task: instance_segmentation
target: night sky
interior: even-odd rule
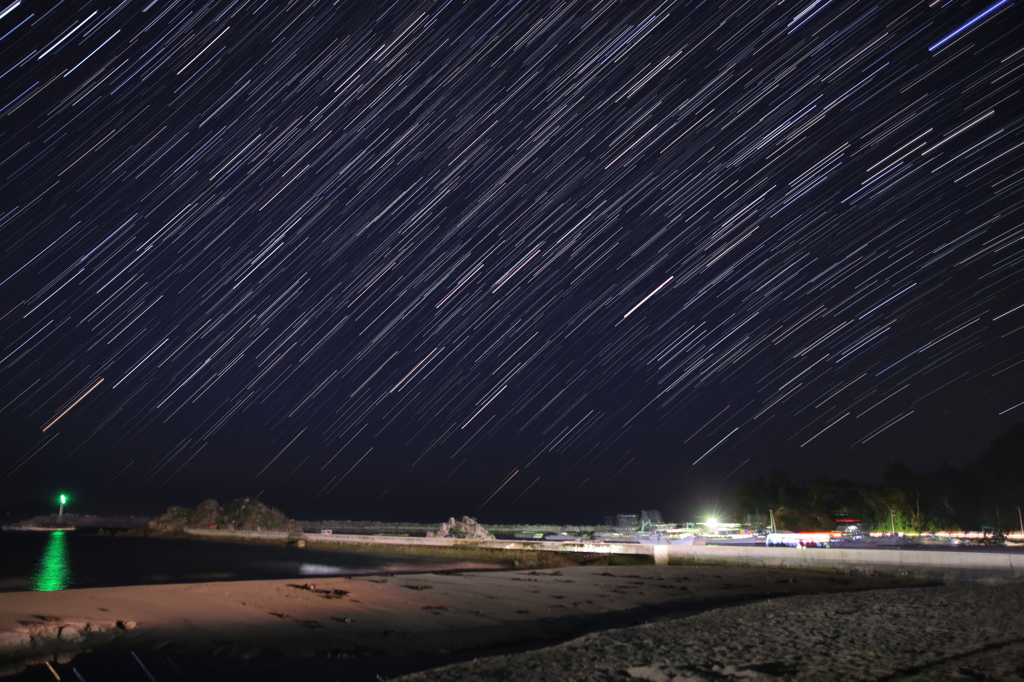
[[[921,471],[966,463],[1024,415],[1024,13],[1012,0],[566,1],[309,2],[144,0],[56,3],[21,0],[0,11],[0,500],[46,499],[70,491],[73,511],[153,513],[169,505],[255,494],[298,518],[437,520],[467,513],[485,520],[603,521],[603,514],[655,508],[674,521],[716,503],[734,482],[779,467],[799,479],[876,477],[894,461]]]

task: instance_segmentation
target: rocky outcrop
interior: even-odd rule
[[[172,507],[163,515],[149,522],[149,528],[162,530],[195,529],[212,529],[297,532],[301,530],[300,524],[290,519],[278,510],[265,504],[254,498],[245,497],[236,499],[223,508],[213,499],[206,500],[192,510],[181,507]]]
[[[19,672],[29,665],[51,662],[66,663],[77,653],[114,642],[126,630],[133,630],[137,624],[132,621],[68,621],[52,616],[36,616],[31,620],[20,621],[20,626],[13,630],[0,630],[0,676]]]
[[[301,525],[290,519],[277,509],[264,504],[257,499],[245,497],[237,499],[228,504],[222,511],[220,518],[221,527],[230,530],[263,530],[293,532],[301,532]]]
[[[453,517],[446,522],[439,525],[437,531],[427,533],[427,538],[451,538],[481,540],[494,540],[494,535],[489,532],[473,518],[464,515],[461,520],[457,520]]]

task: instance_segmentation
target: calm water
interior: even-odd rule
[[[0,591],[40,590],[45,591],[79,588],[148,584],[265,579],[435,570],[442,562],[381,554],[328,551],[285,547],[199,541],[100,536],[79,531],[59,532],[1,532],[0,538]]]
[[[0,532],[0,591],[53,590],[93,587],[203,581],[265,579],[438,570],[450,563],[379,554],[325,551],[298,548],[182,540],[106,537],[78,532]],[[343,680],[350,682],[372,682],[398,675],[474,658],[485,654],[514,653],[539,646],[536,642],[482,651],[423,655],[397,658],[369,657],[346,660],[318,658],[245,660],[202,656],[194,657],[147,653],[103,652],[79,654],[71,662],[51,665],[60,679],[81,681],[160,682],[215,679],[224,682],[325,682]],[[30,665],[25,671],[1,679],[13,682],[52,682],[55,674],[43,665]]]

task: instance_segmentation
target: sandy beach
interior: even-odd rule
[[[717,606],[773,597],[894,587],[908,582],[890,578],[873,578],[802,571],[696,566],[630,566],[626,567],[565,567],[561,569],[475,572],[459,570],[436,573],[301,580],[250,581],[67,590],[58,592],[16,592],[0,594],[0,671],[15,672],[27,664],[61,659],[86,650],[154,651],[192,655],[263,656],[395,656],[476,649],[529,641],[560,640],[596,629],[628,625],[692,613]]]
[[[510,656],[496,656],[395,678],[407,682],[475,682],[497,680],[558,680],[564,682],[643,680],[650,682],[687,682],[733,680],[881,680],[892,681],[955,680],[1024,680],[1024,584],[1013,584],[915,588],[840,594],[804,595],[715,610],[682,619],[590,634],[560,645]]]

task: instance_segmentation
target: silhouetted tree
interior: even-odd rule
[[[817,479],[806,485],[793,484],[784,470],[778,470],[740,483],[734,488],[732,498],[736,510],[741,516],[748,513],[766,514],[769,509],[774,511],[778,526],[794,530],[833,530],[835,514],[851,514],[880,531],[914,532],[944,530],[977,529],[984,525],[1007,529],[1018,528],[1016,506],[1024,506],[1024,422],[993,441],[990,449],[961,470],[944,463],[936,472],[917,474],[904,464],[893,464],[885,470],[881,484],[855,483],[844,480]]]

